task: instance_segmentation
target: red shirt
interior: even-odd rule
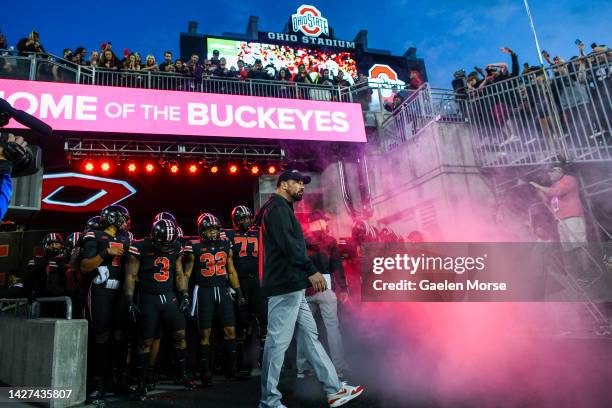
[[[580,197],[577,180],[573,176],[565,175],[553,184],[546,194],[549,198],[550,207],[559,219],[564,219],[572,217],[583,217],[584,213]]]

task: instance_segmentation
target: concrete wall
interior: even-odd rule
[[[376,227],[389,226],[404,237],[413,230],[424,232],[426,240],[435,241],[507,240],[509,231],[500,229],[496,223],[497,207],[490,180],[481,173],[472,150],[467,126],[460,124],[433,123],[409,141],[402,144],[390,152],[383,152],[374,145],[366,147],[366,157],[374,214],[368,221]],[[333,164],[322,172],[320,185],[326,210],[337,217],[331,226],[334,236],[349,236],[352,222],[344,205],[339,185],[339,173],[337,164]],[[349,180],[349,189],[357,208],[362,203],[357,189],[357,171],[354,164],[349,164],[344,167]]]
[[[465,124],[434,122],[410,140],[400,145],[390,152],[383,152],[373,144],[366,147],[366,158],[374,214],[367,222],[378,227],[389,226],[404,237],[413,230],[422,231],[427,241],[514,241],[517,237],[517,232],[524,235],[526,230],[517,216],[507,217],[504,223],[499,223],[499,207],[492,189],[492,183],[476,164],[470,140],[469,129]],[[332,215],[331,232],[336,237],[350,236],[353,221],[348,212],[342,198],[338,164],[334,162],[319,174],[313,175],[313,182],[307,187],[304,201],[296,205],[296,212],[307,212],[311,207],[323,208]],[[357,165],[346,161],[345,170],[348,180],[347,184],[355,206],[359,209],[362,201],[358,189]],[[276,177],[261,176],[256,202],[267,199],[267,195],[274,190]]]
[[[24,319],[0,316],[0,381],[15,387],[27,386],[63,389],[72,389],[72,394],[69,400],[54,401],[50,407],[64,407],[76,405],[84,402],[86,397],[87,321],[78,319],[74,320],[52,319]]]

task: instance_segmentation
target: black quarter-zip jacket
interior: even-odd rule
[[[255,220],[255,224],[260,226],[260,243],[263,247],[260,253],[260,274],[262,293],[266,296],[276,296],[304,289],[311,285],[308,277],[316,273],[317,269],[307,254],[302,228],[294,213],[293,205],[276,193],[271,196],[258,213]]]

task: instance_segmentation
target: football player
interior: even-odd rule
[[[210,335],[214,315],[218,317],[222,325],[226,358],[226,377],[230,379],[238,378],[235,371],[236,361],[236,345],[235,318],[232,295],[228,283],[232,287],[237,295],[240,304],[245,303],[239,284],[238,278],[233,265],[233,256],[230,241],[221,239],[221,225],[217,217],[209,213],[202,213],[197,220],[199,239],[187,243],[183,249],[182,258],[187,254],[193,254],[193,260],[186,260],[185,275],[188,280],[193,275],[195,285],[191,315],[197,315],[200,333],[200,343],[199,347],[203,386],[209,386],[211,378],[209,362],[210,342]]]
[[[153,224],[150,237],[133,243],[130,247],[126,270],[125,294],[127,299],[129,315],[132,321],[139,321],[140,343],[135,356],[138,385],[136,395],[140,400],[146,397],[145,379],[149,363],[149,355],[158,324],[162,323],[172,336],[174,360],[176,364],[175,381],[188,389],[194,389],[195,385],[185,374],[186,347],[185,334],[185,315],[191,309],[182,264],[179,259],[181,245],[178,241],[177,226],[172,220],[160,219]],[[135,304],[133,297],[137,278],[139,286],[139,306]],[[178,292],[178,300],[174,290],[175,284]]]
[[[122,272],[129,245],[118,237],[120,233],[126,231],[129,224],[129,212],[125,207],[118,205],[110,205],[103,209],[100,216],[100,230],[90,230],[83,235],[82,258],[80,264],[80,272],[91,275],[91,284],[89,290],[88,300],[90,307],[89,313],[94,337],[94,355],[93,366],[94,382],[92,391],[88,397],[89,402],[96,404],[103,402],[105,389],[105,378],[107,371],[110,351],[108,346],[111,333],[117,345],[113,350],[114,367],[124,370],[127,360],[127,347],[121,325],[121,316],[123,276]],[[125,372],[119,373],[125,378]]]
[[[43,256],[35,257],[29,261],[26,275],[26,279],[28,286],[33,288],[34,296],[63,296],[66,292],[66,279],[68,266],[65,257],[65,250],[63,238],[60,234],[52,232],[44,236],[42,243],[43,249]]]
[[[240,286],[246,301],[245,305],[239,309],[238,322],[237,326],[239,329],[237,334],[239,358],[243,358],[245,354],[245,346],[244,342],[247,337],[251,321],[253,320],[257,323],[259,330],[259,359],[260,363],[266,336],[267,324],[267,305],[266,300],[260,293],[259,270],[259,227],[253,227],[253,214],[249,208],[241,205],[234,208],[231,214],[233,229],[226,231],[228,238],[232,244],[233,262],[238,275]],[[243,368],[248,369],[244,364],[240,364]]]
[[[78,265],[78,258],[80,251],[80,247],[83,233],[78,232],[73,232],[66,238],[65,245],[65,258],[68,265],[66,279],[67,283],[66,287],[68,296],[71,297],[73,304],[73,318],[82,318],[83,301],[82,278]]]

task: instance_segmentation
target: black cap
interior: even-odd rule
[[[277,181],[277,187],[280,186],[281,182],[284,181],[292,180],[299,181],[303,181],[304,184],[309,184],[311,181],[311,177],[302,175],[298,170],[286,170],[280,175]]]
[[[314,222],[320,220],[330,221],[330,217],[324,212],[320,210],[315,210],[310,214],[309,219],[310,222]]]
[[[219,54],[219,50],[215,50],[217,49],[213,50],[213,54]]]

